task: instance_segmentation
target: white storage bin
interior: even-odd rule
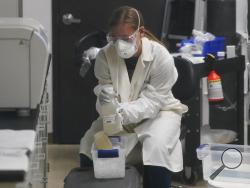
[[[207,188],[248,188],[249,186],[249,184],[238,183],[234,182],[219,182],[214,180],[210,180],[209,179]]]
[[[222,161],[221,157],[222,159],[223,152],[230,148],[233,148],[239,151],[242,155],[241,159],[242,161],[237,168],[233,169],[230,169],[226,167],[217,175],[213,181],[224,182],[241,183],[246,184],[250,187],[250,146],[244,145],[221,144],[205,144],[197,148],[197,155],[198,159],[202,160],[203,172],[203,176],[204,180],[211,181],[210,177],[217,169],[223,165]],[[229,155],[227,164],[234,163],[238,161],[240,154],[236,152],[237,153],[233,152],[229,153],[226,153]]]
[[[92,150],[91,150],[94,167],[94,172],[95,178],[105,179],[110,178],[121,178],[125,177],[125,141],[123,138],[119,137],[112,137],[111,140],[113,147],[113,149],[117,149],[118,151],[118,157],[114,157],[104,158],[98,157],[98,150],[96,150],[94,145],[93,143]],[[102,150],[103,152],[101,153],[105,153],[105,151],[106,150]]]

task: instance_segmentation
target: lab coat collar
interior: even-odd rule
[[[114,87],[114,89],[119,95],[121,102],[126,102],[129,100],[130,90],[130,83],[127,71],[126,65],[123,59],[117,55],[114,45],[108,44],[104,49],[106,56],[111,76],[112,83]]]
[[[138,60],[134,73],[132,77],[130,88],[130,93],[129,100],[135,100],[138,96],[145,80],[151,63],[153,60],[152,47],[151,43],[148,38],[144,37],[142,39],[142,52]]]
[[[149,62],[153,60],[152,47],[148,38],[144,37],[142,39],[142,52],[141,56],[142,62]]]

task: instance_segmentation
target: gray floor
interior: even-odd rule
[[[49,163],[48,184],[48,188],[63,188],[63,182],[64,178],[72,168],[80,166],[79,165],[79,160],[78,155],[79,145],[48,145],[48,157]],[[205,188],[207,187],[205,182],[203,181],[199,181],[196,186],[187,186],[185,185],[182,187],[187,188]]]

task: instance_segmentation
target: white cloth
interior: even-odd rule
[[[85,56],[89,58],[91,60],[95,59],[100,49],[101,48],[94,47],[90,47],[88,50],[84,51],[83,56]]]
[[[203,144],[208,144],[215,143],[226,144],[231,143],[236,140],[237,136],[237,133],[235,131],[223,129],[211,129],[209,125],[205,125],[201,127],[200,134],[200,143]]]
[[[35,138],[36,134],[34,130],[19,130],[3,129],[1,130],[0,131],[0,171],[9,171],[22,170],[26,172],[28,171],[29,165],[29,158],[27,154],[28,151],[34,151],[35,145]]]
[[[95,73],[100,85],[112,84],[115,92],[119,94],[120,101],[122,105],[126,105],[125,110],[128,115],[129,123],[137,123],[134,133],[123,133],[130,137],[127,149],[127,154],[130,152],[139,140],[143,143],[143,163],[149,165],[162,166],[167,168],[172,171],[176,172],[182,170],[182,151],[181,144],[179,140],[181,116],[187,110],[187,106],[181,104],[179,100],[175,99],[172,94],[171,89],[177,79],[177,72],[174,63],[173,58],[166,49],[160,44],[142,37],[142,53],[138,60],[132,79],[130,83],[126,66],[124,60],[119,57],[116,52],[114,46],[109,44],[99,51],[95,66]],[[101,117],[94,122],[81,141],[80,152],[85,154],[91,157],[90,152],[91,146],[93,142],[93,134],[102,129],[101,122]],[[97,110],[99,105],[97,100]]]
[[[15,130],[7,129],[4,129],[0,130],[0,150],[4,148],[11,149],[26,149],[32,151],[34,150],[35,144],[35,138],[36,134],[34,130]]]
[[[29,159],[26,153],[28,151],[24,149],[8,149],[4,148],[0,149],[0,171],[10,171],[21,170],[27,172],[29,168]]]

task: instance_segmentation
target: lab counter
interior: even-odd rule
[[[33,188],[46,187],[47,179],[47,152],[46,148],[47,142],[47,128],[46,121],[44,121],[44,117],[47,114],[41,111],[41,105],[37,109],[31,110],[30,116],[22,117],[16,115],[18,114],[14,111],[0,111],[0,143],[0,157],[1,159],[8,162],[4,163],[0,167],[0,188]],[[8,147],[5,147],[5,143],[6,143]],[[22,148],[24,144],[26,148]],[[26,163],[24,165],[20,163]]]

